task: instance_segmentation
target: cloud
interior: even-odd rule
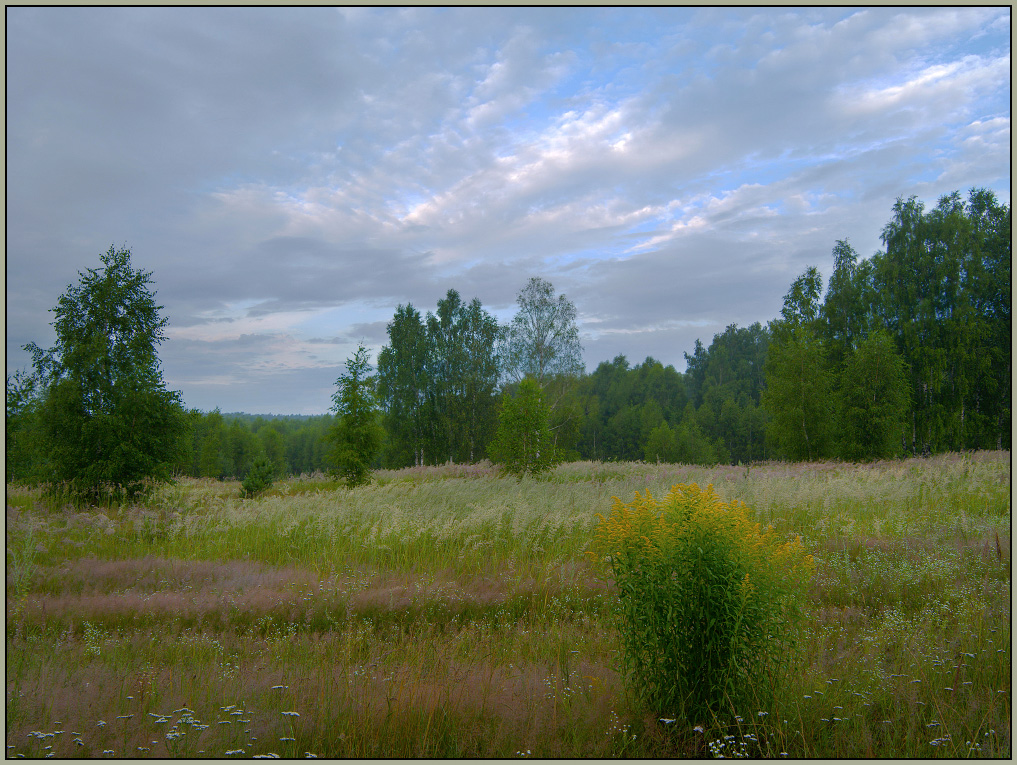
[[[929,197],[984,184],[1009,201],[1009,10],[996,8],[589,8],[20,8],[8,9],[8,365],[25,365],[20,343],[52,337],[47,310],[81,269],[94,265],[111,242],[132,246],[136,265],[151,270],[172,331],[161,351],[166,372],[197,406],[302,411],[328,400],[329,377],[362,339],[378,351],[396,305],[410,303],[425,313],[452,287],[506,319],[528,277],[542,275],[575,300],[584,323],[588,367],[621,351],[634,361],[646,353],[683,368],[682,353],[732,322],[766,321],[777,313],[789,282],[808,265],[827,266],[834,241],[848,236],[862,254],[872,254],[895,197],[915,193]]]

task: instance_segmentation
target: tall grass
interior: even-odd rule
[[[79,508],[27,487],[7,486],[7,756],[174,756],[465,757],[766,756],[817,757],[1010,756],[1010,454],[983,452],[860,466],[841,463],[706,468],[636,463],[563,464],[542,478],[505,479],[486,464],[378,472],[372,485],[349,490],[321,476],[282,481],[255,499],[241,499],[239,483],[184,479],[131,507]],[[742,500],[783,539],[799,534],[818,567],[808,595],[800,670],[767,709],[741,709],[731,724],[707,726],[653,717],[628,695],[618,673],[619,641],[612,627],[614,585],[587,559],[597,515],[645,490],[662,497],[676,483],[712,484],[723,501]]]

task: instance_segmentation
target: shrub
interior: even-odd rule
[[[271,487],[273,481],[275,469],[273,463],[267,457],[263,456],[255,460],[250,471],[242,483],[242,495],[247,498],[252,498],[261,492]]]
[[[593,557],[606,556],[619,594],[618,621],[622,646],[622,670],[634,698],[657,713],[701,724],[751,709],[766,710],[793,663],[804,595],[813,571],[812,556],[805,555],[800,538],[781,544],[772,529],[750,521],[748,508],[741,502],[722,503],[709,485],[704,492],[696,484],[676,485],[660,504],[647,492],[626,505],[616,498],[609,518],[598,514]]]

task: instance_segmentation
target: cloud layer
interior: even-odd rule
[[[22,343],[52,341],[47,308],[112,243],[131,246],[136,264],[152,271],[171,328],[161,351],[168,386],[182,391],[188,406],[279,413],[324,412],[342,361],[361,340],[378,351],[396,305],[409,302],[425,312],[451,287],[507,320],[517,293],[531,275],[545,277],[577,303],[588,368],[621,352],[636,363],[649,354],[680,369],[696,338],[777,315],[786,286],[809,264],[828,272],[834,241],[847,237],[863,256],[872,255],[895,198],[914,194],[933,204],[940,194],[985,185],[1010,203],[1010,11],[1002,8],[836,9],[9,8],[8,28],[7,370],[27,365]]]

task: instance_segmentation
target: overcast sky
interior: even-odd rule
[[[134,266],[150,270],[170,327],[160,350],[165,381],[190,407],[262,413],[323,413],[345,360],[361,340],[377,355],[397,305],[411,303],[424,314],[452,287],[507,322],[514,313],[516,295],[532,275],[546,278],[577,305],[587,370],[622,353],[635,365],[648,355],[684,371],[684,353],[731,325],[774,319],[792,279],[813,264],[828,278],[835,241],[846,238],[864,258],[876,251],[896,197],[916,195],[931,206],[944,193],[984,185],[1010,204],[1010,8],[636,9],[10,8],[6,10],[7,116],[7,372],[29,366],[23,343],[53,344],[50,307],[112,244],[131,247]]]

